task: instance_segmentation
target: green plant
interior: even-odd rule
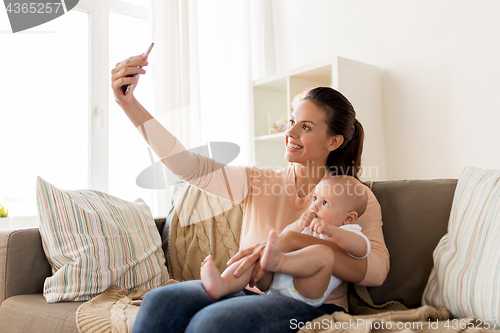
[[[8,215],[8,210],[4,210],[6,209],[1,205],[0,206],[0,218],[5,217],[9,216]]]

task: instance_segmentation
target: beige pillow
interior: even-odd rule
[[[40,232],[44,251],[51,266],[53,275],[45,280],[43,293],[48,303],[64,301],[85,301],[107,289],[112,284],[131,291],[138,288],[145,289],[159,286],[169,279],[161,244],[160,236],[149,208],[140,198],[132,203],[99,191],[87,190],[70,191],[58,189],[38,176],[37,183],[37,200],[40,219]]]
[[[500,170],[484,170],[471,167],[467,167],[459,178],[455,193],[449,220],[448,231],[441,239],[434,252],[434,266],[424,293],[422,303],[434,306],[443,305],[449,309],[454,317],[475,317],[488,321],[491,325],[500,318],[500,244],[499,240],[500,230]]]

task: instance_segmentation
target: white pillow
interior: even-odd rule
[[[149,207],[140,199],[132,203],[99,191],[87,190],[70,191],[58,189],[38,176],[37,181],[37,200],[40,219],[40,232],[44,251],[52,268],[53,276],[47,278],[44,285],[43,293],[48,303],[64,301],[85,301],[107,289],[112,283],[131,291],[138,288],[145,289],[159,286],[169,278],[161,245],[161,239]]]
[[[487,320],[491,323],[500,318],[500,176],[500,170],[484,170],[471,167],[467,167],[459,178],[453,201],[447,232],[440,241],[433,253],[434,265],[423,295],[422,303],[434,306],[443,305],[449,309],[454,317],[460,318],[467,317],[473,317]]]

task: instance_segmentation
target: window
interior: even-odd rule
[[[84,12],[70,11],[69,13],[38,27],[15,34],[0,34],[0,44],[7,47],[3,48],[4,65],[0,87],[2,94],[0,101],[1,114],[0,119],[0,162],[1,168],[0,203],[9,209],[9,216],[37,215],[35,185],[37,175],[56,185],[66,188],[87,188],[88,170],[88,103],[89,99],[88,80],[88,14]],[[2,20],[1,31],[10,31],[8,20]]]
[[[0,42],[3,51],[0,56],[5,64],[0,85],[2,96],[0,100],[0,203],[9,209],[9,217],[37,215],[35,189],[35,183],[37,174],[62,189],[74,189],[89,188],[105,191],[130,201],[140,196],[151,206],[152,202],[151,191],[141,189],[135,185],[135,177],[150,163],[146,145],[123,112],[115,103],[110,86],[110,71],[117,62],[129,56],[144,52],[151,41],[151,33],[149,17],[150,1],[82,0],[72,11],[40,26],[12,35],[6,12],[0,10]],[[136,93],[144,104],[152,104],[151,70],[147,68],[149,76],[142,78]]]

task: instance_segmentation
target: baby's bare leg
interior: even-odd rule
[[[291,274],[294,278],[294,285],[300,294],[308,298],[316,299],[317,298],[322,297],[328,287],[333,272],[334,260],[334,253],[328,246],[319,244],[306,247],[298,251],[291,252],[289,257],[290,261],[300,261],[302,259],[306,258],[307,265],[303,265],[301,271],[306,271],[313,274],[305,277],[301,274]]]
[[[201,279],[204,287],[209,296],[216,300],[217,300],[224,296],[243,290],[249,282],[255,265],[253,265],[244,272],[238,277],[234,277],[234,272],[241,262],[242,259],[228,267],[221,275],[213,260],[212,256],[208,256],[201,265]]]
[[[293,252],[285,253],[281,253],[281,245],[278,236],[273,230],[269,236],[262,260],[261,264],[263,269],[271,272],[288,274],[294,276],[294,287],[304,296],[310,298],[318,298],[322,296],[327,288],[333,271],[334,261],[334,253],[327,245],[312,245]]]

